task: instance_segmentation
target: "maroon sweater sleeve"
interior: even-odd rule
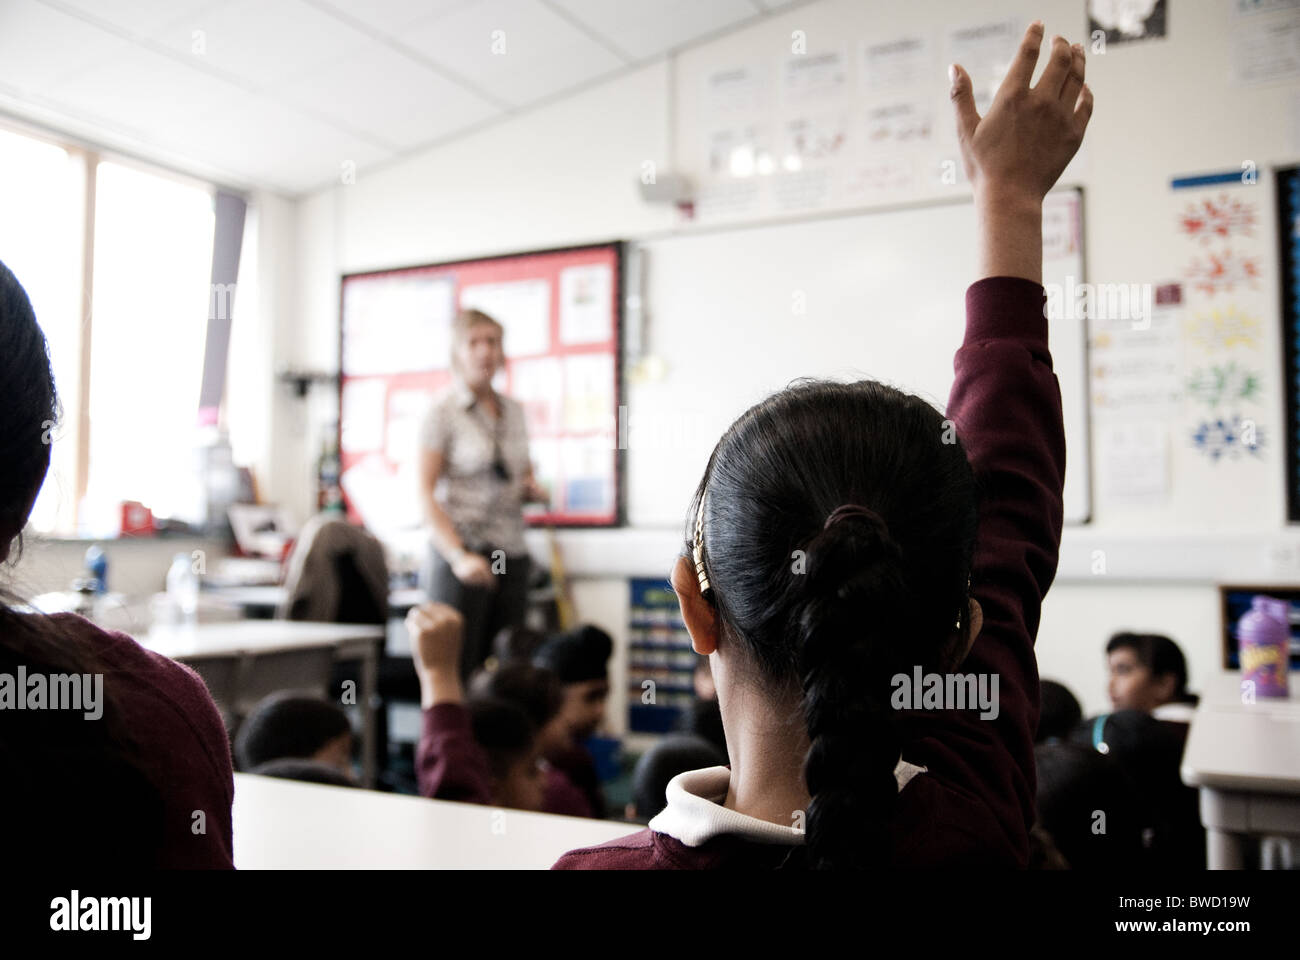
[[[416,755],[417,778],[420,794],[429,798],[491,805],[491,777],[488,757],[473,737],[469,711],[461,703],[441,703],[423,711],[423,727]]]
[[[968,289],[966,337],[954,360],[956,376],[947,411],[966,450],[982,494],[971,590],[983,609],[983,627],[959,672],[998,678],[998,716],[982,720],[978,710],[909,714],[906,759],[929,766],[929,774],[968,802],[982,805],[1004,835],[986,840],[1021,865],[1028,857],[1028,832],[1034,817],[1035,778],[1033,744],[1038,719],[1039,689],[1034,647],[1043,599],[1056,573],[1062,523],[1065,446],[1060,394],[1049,351],[1043,287],[1018,278],[988,278]]]

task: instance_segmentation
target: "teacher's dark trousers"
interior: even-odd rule
[[[464,619],[465,629],[461,661],[461,675],[465,679],[489,657],[494,638],[502,628],[523,625],[526,613],[527,589],[532,559],[528,554],[504,556],[504,570],[494,574],[495,588],[467,586],[458,579],[445,559],[431,546],[422,579],[431,601],[446,603],[457,609]],[[491,566],[495,547],[466,547],[473,552],[483,556]]]

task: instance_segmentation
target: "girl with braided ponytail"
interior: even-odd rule
[[[1060,540],[1065,451],[1060,395],[1048,346],[1041,258],[1042,201],[1079,147],[1092,110],[1081,47],[1056,37],[1039,83],[1031,86],[1043,39],[1043,24],[1033,23],[986,117],[976,113],[970,77],[959,66],[950,69],[959,140],[979,219],[980,278],[966,293],[967,322],[946,418],[922,400],[875,382],[798,384],[749,409],[726,432],[711,455],[689,513],[687,549],[671,577],[696,651],[710,657],[731,764],[682,774],[669,783],[667,807],[641,833],[564,855],[556,868],[868,867],[1027,864],[1034,809],[1038,680],[1033,648],[1043,599],[1054,577]],[[989,712],[943,704],[933,710],[894,696],[897,676],[925,675],[990,677],[999,700]]]

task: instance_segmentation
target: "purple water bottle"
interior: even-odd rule
[[[1239,649],[1243,683],[1253,682],[1256,697],[1283,698],[1288,696],[1289,647],[1290,633],[1287,602],[1258,594],[1252,600],[1252,609],[1243,616],[1238,625]]]

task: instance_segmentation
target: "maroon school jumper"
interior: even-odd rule
[[[165,869],[233,869],[232,823],[233,777],[228,736],[220,714],[200,677],[190,668],[146,649],[126,634],[103,630],[86,619],[68,613],[50,617],[68,643],[89,649],[104,668],[104,685],[122,712],[122,723],[138,746],[142,770],[161,795],[164,822],[156,866]],[[206,833],[194,834],[195,810],[205,813]]]
[[[417,780],[420,794],[429,798],[491,805],[491,774],[487,755],[474,739],[468,710],[462,703],[441,703],[423,711],[422,732],[416,755]],[[547,766],[542,811],[561,815],[591,817],[593,812],[585,794],[559,768]]]
[[[1039,624],[1041,603],[1055,575],[1060,541],[1065,450],[1060,394],[1048,346],[1042,286],[1019,278],[987,278],[972,285],[966,293],[967,323],[965,341],[955,358],[956,377],[947,406],[983,490],[971,590],[983,609],[984,625],[960,671],[999,675],[999,714],[996,720],[980,720],[978,711],[918,711],[902,713],[903,760],[925,767],[901,788],[893,826],[895,867],[990,865],[1024,868],[1028,859],[1028,831],[1034,819],[1035,773],[1032,742],[1038,719],[1039,686],[1033,646]],[[555,865],[556,869],[759,868],[777,867],[791,849],[722,832],[693,848],[668,835],[648,829],[598,846],[568,852]]]

